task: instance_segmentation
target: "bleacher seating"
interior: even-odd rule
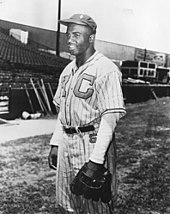
[[[34,49],[29,45],[22,44],[22,43],[11,36],[5,34],[0,32],[0,59],[15,67],[19,65],[22,66],[26,66],[28,70],[29,65],[32,69],[35,65],[35,68],[39,68],[36,66],[41,66],[41,69],[47,70],[51,69],[55,69],[55,70],[60,68],[63,69],[69,61],[66,59],[64,59],[55,55],[41,51]]]
[[[32,79],[38,80],[42,78],[45,80],[43,81],[52,85],[57,86],[59,77],[64,67],[68,64],[69,60],[60,57],[50,53],[33,48],[30,44],[24,44],[12,37],[4,33],[0,32],[0,83],[1,87],[7,85],[13,88],[22,88],[26,83],[29,87],[31,77]]]
[[[5,119],[11,119],[20,117],[21,113],[26,110],[31,112],[42,111],[47,114],[56,113],[56,109],[52,102],[53,98],[53,94],[56,90],[58,85],[59,77],[64,67],[71,61],[55,55],[38,49],[38,46],[32,46],[30,42],[28,44],[24,44],[19,41],[8,34],[0,28],[0,96],[4,94],[4,90],[8,92],[7,95],[10,101],[9,104],[9,113],[1,114],[1,117]],[[43,95],[41,92],[42,86],[41,87],[42,81],[43,81],[44,86],[47,91],[48,95],[49,102],[51,103],[52,111],[48,109],[47,110],[42,110],[39,104],[37,96],[34,92],[34,87],[36,88],[42,99]],[[29,100],[31,99],[34,109],[31,108]],[[43,100],[44,106],[48,106],[44,98]],[[27,92],[29,92],[29,98],[28,97]],[[43,45],[43,50],[45,50]]]

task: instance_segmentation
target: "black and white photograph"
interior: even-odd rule
[[[164,0],[48,0],[0,0],[0,214],[170,214],[170,29],[169,25],[170,15],[170,0]]]

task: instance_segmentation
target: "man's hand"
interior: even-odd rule
[[[95,201],[99,201],[100,200],[105,203],[108,203],[111,199],[112,195],[111,190],[111,175],[109,171],[101,164],[98,164],[91,161],[87,162],[89,163],[85,163],[71,183],[70,186],[71,192],[76,195],[82,195],[87,199],[91,199]]]
[[[57,164],[58,149],[58,146],[51,146],[51,148],[48,158],[49,167],[52,169],[56,170]]]

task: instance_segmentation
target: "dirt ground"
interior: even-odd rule
[[[19,118],[15,120],[7,121],[5,119],[5,122],[0,120],[0,144],[7,141],[14,140],[22,138],[26,138],[28,137],[42,135],[46,134],[50,134],[54,131],[56,124],[56,117],[54,116],[45,116],[47,117],[42,117],[38,119],[35,119],[25,120],[21,118]]]
[[[118,198],[115,210],[115,214],[170,214],[170,98],[162,98],[157,100],[151,100],[147,102],[138,104],[130,104],[126,105],[127,110],[127,114],[119,123],[116,132],[116,137],[118,156],[117,168],[118,186]],[[49,151],[49,141],[52,134],[44,135],[8,141],[0,145],[0,214],[54,214],[58,213],[55,207],[55,175],[54,171],[50,170],[48,166],[47,158]]]

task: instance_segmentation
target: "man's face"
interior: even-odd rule
[[[91,30],[86,26],[74,24],[69,24],[66,35],[67,37],[67,42],[68,48],[71,54],[77,56],[83,55],[89,47],[90,44],[89,39],[91,32]]]

